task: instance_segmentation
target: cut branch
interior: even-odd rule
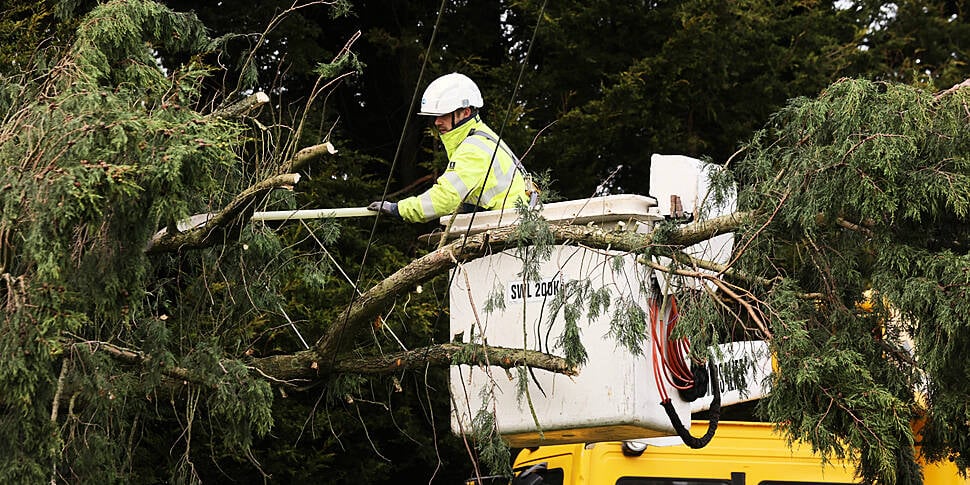
[[[263,105],[269,102],[270,98],[264,92],[257,92],[231,105],[213,112],[208,116],[223,118],[237,118],[242,116],[250,111]]]
[[[323,143],[303,148],[294,155],[293,158],[282,164],[279,171],[281,173],[295,173],[300,172],[307,168],[311,162],[326,155],[331,155],[338,152],[330,142]]]
[[[226,242],[220,235],[227,236],[227,227],[243,224],[245,217],[255,211],[255,201],[270,191],[277,188],[291,188],[298,183],[301,177],[298,172],[304,169],[315,160],[327,154],[333,154],[338,152],[330,142],[303,148],[291,159],[281,165],[280,174],[269,178],[251,186],[238,195],[222,211],[212,214],[200,214],[192,217],[191,222],[187,228],[180,228],[173,224],[155,234],[149,243],[146,253],[162,253],[190,249],[199,249]]]

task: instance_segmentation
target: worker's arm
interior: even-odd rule
[[[431,188],[418,196],[410,197],[399,201],[397,208],[401,217],[410,222],[426,222],[453,212],[463,201],[474,204],[478,202],[476,199],[481,189],[482,183],[488,167],[488,160],[482,160],[477,149],[463,144],[456,149],[448,169],[443,175],[439,177]]]

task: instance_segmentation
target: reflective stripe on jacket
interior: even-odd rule
[[[517,158],[504,142],[500,141],[496,151],[497,135],[477,116],[441,136],[449,161],[447,169],[430,189],[419,195],[398,201],[398,209],[402,218],[411,222],[425,222],[451,213],[462,203],[477,205],[488,210],[514,209],[517,201],[528,203],[524,178]]]

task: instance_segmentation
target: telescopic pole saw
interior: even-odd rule
[[[352,207],[348,208],[333,208],[301,210],[291,210],[277,211],[255,212],[251,218],[254,221],[279,221],[305,219],[334,218],[369,217],[375,216],[378,212],[370,210],[365,207]]]

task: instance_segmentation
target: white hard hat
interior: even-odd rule
[[[481,108],[484,104],[480,90],[471,79],[461,73],[451,73],[438,78],[429,84],[422,97],[419,115],[440,116],[454,111],[461,108],[470,107]]]

